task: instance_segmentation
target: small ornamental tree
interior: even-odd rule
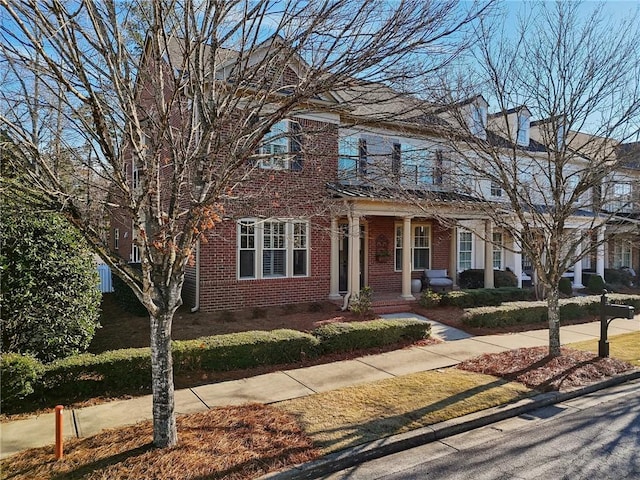
[[[2,294],[0,298],[2,341],[3,351],[30,354],[43,361],[50,361],[86,350],[98,326],[101,295],[97,287],[99,280],[96,267],[83,237],[60,216],[56,214],[20,210],[4,207],[0,215],[2,226],[2,248],[0,259]]]

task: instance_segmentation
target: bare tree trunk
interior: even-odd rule
[[[561,355],[560,346],[560,322],[559,299],[559,290],[557,285],[548,290],[547,295],[548,318],[549,326],[549,356],[556,357]]]
[[[159,448],[171,447],[177,445],[177,432],[174,412],[175,408],[173,374],[173,366],[171,350],[171,328],[174,309],[165,308],[156,316],[150,315],[151,329],[152,384],[153,400],[154,445]]]

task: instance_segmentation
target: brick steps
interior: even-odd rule
[[[394,300],[374,301],[372,305],[372,308],[375,313],[380,315],[383,314],[400,313],[410,311],[413,307],[417,305],[417,301],[410,301],[399,299]]]

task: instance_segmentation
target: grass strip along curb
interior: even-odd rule
[[[263,475],[257,480],[312,480],[372,460],[430,443],[536,410],[631,381],[640,379],[640,370],[636,370],[610,378],[610,379],[566,392],[546,392],[505,405],[500,405],[407,432],[391,436],[329,454],[317,460],[298,465],[289,470]]]
[[[430,337],[430,323],[417,320],[374,320],[365,322],[335,323],[320,327],[309,334],[293,330],[254,331],[212,336],[192,340],[172,342],[172,346],[175,374],[204,370],[221,372],[260,366],[292,363],[334,352],[346,352],[364,348],[384,346],[405,341],[416,341]],[[84,354],[68,357],[37,368],[24,369],[24,357],[13,355],[2,355],[2,408],[5,413],[11,413],[12,408],[20,407],[25,399],[43,406],[52,401],[77,400],[94,397],[145,393],[151,390],[151,361],[149,347],[108,351],[98,354]],[[12,390],[4,389],[10,385]]]

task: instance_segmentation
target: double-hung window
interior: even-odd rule
[[[117,250],[119,249],[119,241],[120,235],[119,228],[115,228],[114,231],[114,249]]]
[[[411,229],[412,233],[411,244],[412,248],[411,255],[412,270],[422,270],[430,268],[430,255],[431,229],[429,225],[413,224]],[[396,271],[402,271],[403,245],[403,225],[396,225],[395,244],[395,267]]]
[[[285,229],[286,223],[277,221],[264,221],[263,226],[262,251],[262,273],[263,277],[281,277],[286,276],[287,267],[286,262],[287,253],[286,244]]]
[[[631,265],[632,250],[630,241],[620,240],[616,240],[614,243],[614,268],[628,267],[632,266]]]
[[[434,183],[433,170],[433,160],[428,158],[428,153],[424,148],[411,145],[403,146],[401,168],[401,173],[403,182],[412,185],[429,185]]]
[[[459,230],[458,235],[458,270],[461,271],[467,270],[473,268],[473,247],[472,232],[464,230]]]
[[[353,181],[358,178],[359,154],[359,140],[356,136],[341,136],[339,140],[338,176],[340,181]]]
[[[502,232],[492,232],[493,249],[492,253],[493,259],[493,269],[498,270],[502,270],[503,266],[503,237]]]
[[[238,244],[238,279],[253,279],[304,276],[308,276],[309,252],[309,225],[307,221],[299,220],[280,220],[272,219],[264,221],[257,221],[253,219],[243,219],[238,222],[237,232]]]
[[[494,181],[491,181],[490,194],[493,197],[502,197],[503,193],[503,192],[502,188],[500,184]]]
[[[289,169],[294,170],[302,170],[302,137],[299,123],[291,120],[283,120],[273,125],[270,130],[265,136],[258,150],[259,158],[259,166],[264,169],[281,170]]]
[[[469,121],[469,129],[471,134],[479,138],[486,139],[487,113],[487,107],[482,103],[475,103],[471,105],[471,109]]]
[[[526,113],[522,112],[517,117],[518,126],[517,135],[517,144],[521,146],[529,146],[530,117]]]

